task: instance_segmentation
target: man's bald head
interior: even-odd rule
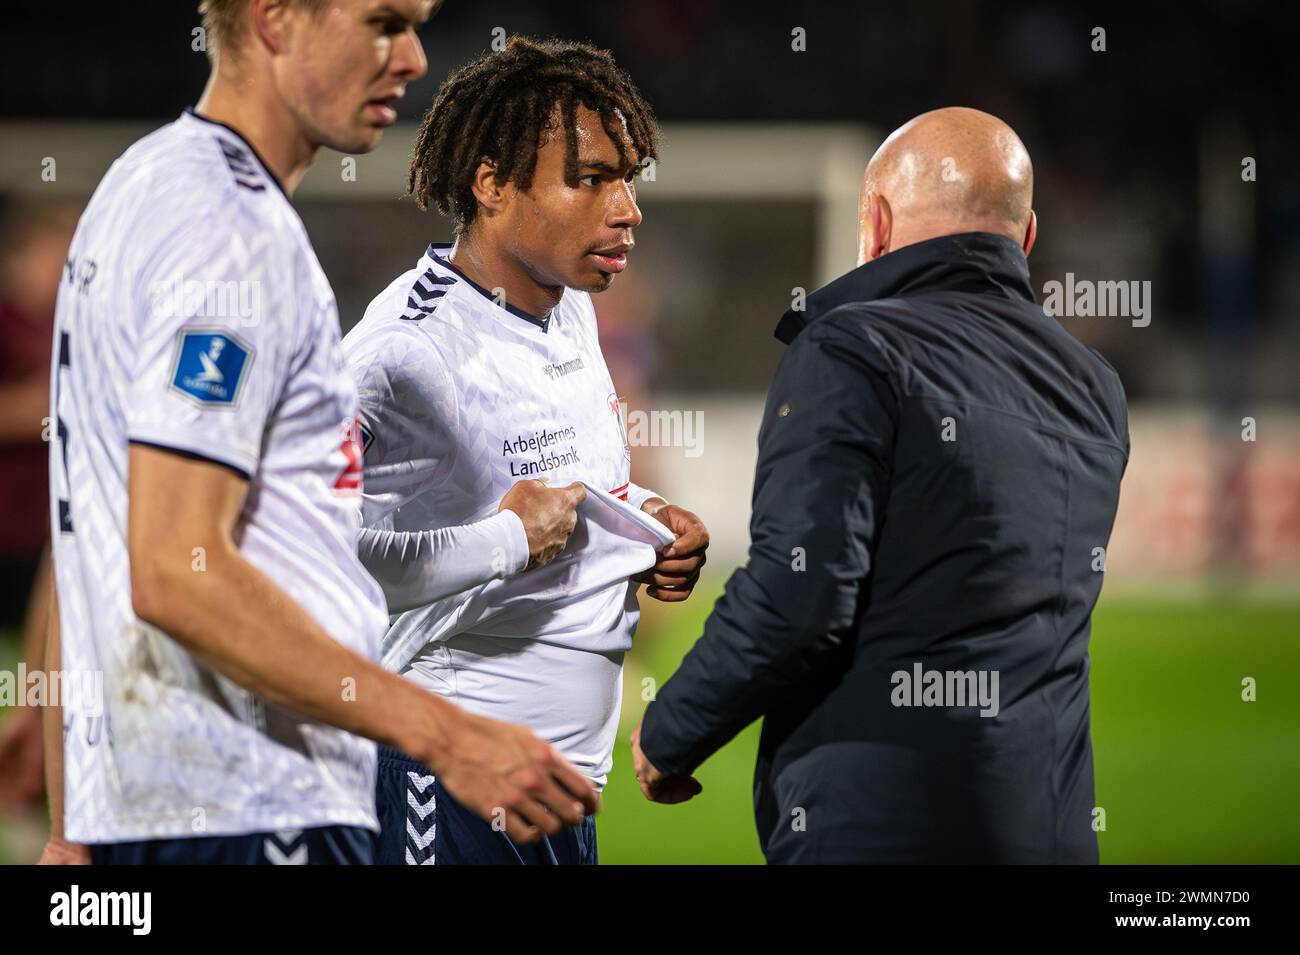
[[[1014,131],[998,118],[974,109],[955,107],[930,111],[907,122],[888,137],[868,163],[863,179],[859,219],[859,263],[867,261],[887,252],[938,236],[977,231],[1006,235],[1021,244],[1027,254],[1037,228],[1032,210],[1032,165],[1026,149]]]

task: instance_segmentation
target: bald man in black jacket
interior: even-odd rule
[[[917,117],[890,136],[868,164],[860,197],[858,268],[808,296],[806,310],[786,313],[776,333],[788,346],[771,385],[761,426],[748,561],[729,581],[698,642],[648,708],[632,742],[637,775],[647,799],[677,803],[700,792],[691,772],[753,719],[765,717],[753,795],[761,843],[769,862],[1097,862],[1089,714],[1088,637],[1129,448],[1124,390],[1112,366],[1068,334],[1036,304],[1025,260],[1036,234],[1030,158],[1016,134],[997,118],[969,109],[942,109]]]

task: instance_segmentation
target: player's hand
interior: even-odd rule
[[[665,804],[674,804],[687,801],[702,792],[702,786],[693,776],[677,775],[668,775],[661,772],[647,759],[640,746],[641,722],[637,726],[630,738],[632,750],[634,771],[644,797],[650,801]]]
[[[565,825],[576,825],[599,809],[599,796],[591,781],[568,762],[552,746],[522,727],[466,713],[451,731],[449,749],[432,769],[456,799],[519,844],[537,842],[543,835],[556,836]]]
[[[44,790],[44,762],[41,711],[38,707],[21,706],[13,708],[0,729],[0,812],[23,808],[40,803]]]
[[[546,565],[563,551],[576,525],[576,509],[586,497],[586,489],[579,481],[563,488],[550,488],[548,479],[522,480],[513,485],[502,500],[498,511],[511,510],[522,520],[528,541],[529,562],[525,570]]]
[[[47,843],[37,864],[42,865],[87,865],[91,864],[90,854],[87,846],[51,836]]]
[[[709,534],[702,522],[695,514],[677,506],[663,503],[660,499],[653,498],[642,506],[676,535],[676,540],[660,553],[654,566],[632,579],[647,584],[646,595],[664,602],[676,602],[686,600],[691,594],[706,560],[705,552],[709,543]]]

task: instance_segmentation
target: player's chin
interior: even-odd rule
[[[359,122],[342,134],[333,137],[333,141],[326,143],[331,149],[347,154],[362,154],[372,151],[381,141],[386,124],[382,125],[368,122]]]
[[[371,127],[366,129],[364,133],[358,139],[356,148],[349,151],[356,153],[365,153],[371,151],[377,147],[383,138],[384,131],[384,127]]]
[[[588,272],[578,280],[571,284],[573,288],[590,293],[599,293],[609,288],[614,280],[615,274],[596,269]]]

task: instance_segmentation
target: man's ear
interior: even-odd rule
[[[858,251],[857,262],[859,266],[871,261],[888,251],[889,240],[892,227],[892,213],[886,200],[872,188],[868,181],[864,181],[860,194],[858,218]]]
[[[501,212],[506,203],[505,184],[499,183],[496,178],[497,164],[487,157],[482,157],[470,186],[480,206],[489,212]]]
[[[869,219],[870,191],[867,180],[865,178],[860,187],[857,215],[857,258],[856,265],[860,266],[868,262],[868,252],[871,242]]]
[[[1030,217],[1022,243],[1022,248],[1025,255],[1029,255],[1035,243],[1037,232],[1036,213],[1031,209]]]
[[[292,13],[290,5],[281,0],[253,0],[249,7],[249,24],[251,28],[251,38],[259,41],[273,53],[280,53],[285,45],[290,25],[288,21]]]
[[[892,209],[888,201],[883,195],[873,191],[868,194],[867,224],[868,240],[866,251],[866,261],[872,261],[889,252],[892,238]]]

